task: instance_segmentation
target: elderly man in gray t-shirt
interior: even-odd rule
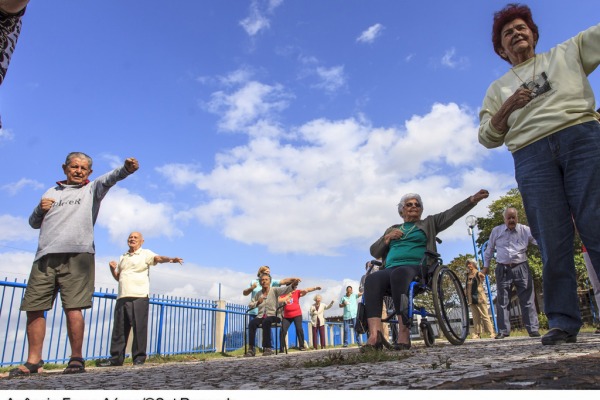
[[[10,376],[20,376],[39,372],[43,367],[42,351],[46,328],[44,313],[51,308],[59,288],[61,293],[61,299],[67,322],[67,331],[71,348],[71,356],[64,373],[76,373],[85,372],[85,362],[82,356],[82,349],[84,330],[84,321],[81,309],[91,308],[94,288],[95,266],[94,226],[99,212],[101,202],[111,187],[136,171],[139,167],[138,161],[134,158],[125,159],[124,165],[90,182],[88,178],[92,172],[92,160],[86,153],[74,152],[68,155],[62,167],[67,179],[46,191],[29,219],[30,227],[40,230],[37,250],[21,307],[27,314],[28,357],[26,363],[10,371]]]
[[[484,254],[484,267],[482,272],[487,275],[492,257],[495,251],[497,264],[495,271],[497,288],[497,317],[498,333],[494,339],[502,339],[510,335],[509,303],[513,283],[516,287],[524,323],[530,337],[539,337],[539,324],[534,299],[535,291],[532,277],[527,259],[527,249],[530,244],[538,245],[532,235],[529,227],[518,223],[518,214],[516,208],[507,208],[503,214],[505,223],[493,228],[488,241],[488,245]]]

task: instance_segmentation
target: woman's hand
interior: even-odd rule
[[[508,124],[508,119],[513,112],[524,107],[535,97],[531,90],[520,87],[504,102],[496,114],[490,120],[492,127],[505,134],[509,129]]]
[[[489,193],[487,190],[483,189],[482,189],[470,197],[470,201],[473,203],[477,203],[482,200],[488,197],[489,197]]]
[[[401,230],[394,228],[389,233],[384,236],[384,240],[387,246],[393,240],[398,240],[403,236],[403,232]]]

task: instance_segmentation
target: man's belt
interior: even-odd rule
[[[524,262],[512,263],[497,263],[498,265],[507,267],[512,268],[519,266],[523,264],[527,263],[527,261],[522,261]]]

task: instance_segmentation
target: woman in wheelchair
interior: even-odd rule
[[[423,203],[419,194],[411,193],[404,195],[398,205],[398,211],[404,222],[390,227],[383,234],[370,248],[370,253],[374,258],[383,260],[383,267],[378,271],[369,275],[366,280],[364,294],[366,314],[368,320],[369,336],[365,349],[382,349],[387,342],[381,333],[382,329],[381,314],[383,297],[391,294],[395,307],[402,319],[403,324],[399,324],[399,331],[397,342],[392,345],[395,350],[405,350],[410,348],[410,333],[408,329],[409,322],[406,314],[408,307],[408,295],[409,285],[420,272],[420,264],[426,250],[437,252],[436,241],[436,235],[449,227],[458,219],[475,207],[480,200],[487,198],[489,194],[487,190],[482,189],[473,195],[443,212],[421,219],[423,211]]]

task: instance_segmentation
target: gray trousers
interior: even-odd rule
[[[498,333],[502,333],[506,335],[510,334],[509,302],[513,283],[517,290],[522,316],[526,329],[530,333],[539,331],[539,325],[537,313],[535,306],[533,280],[529,270],[529,266],[527,261],[511,268],[503,264],[497,264],[495,271],[497,287],[497,317]]]
[[[111,360],[116,364],[122,365],[125,358],[125,352],[129,336],[131,330],[133,330],[132,353],[132,358],[134,362],[144,362],[146,358],[147,336],[149,305],[149,300],[147,297],[143,298],[135,298],[130,297],[118,299],[115,307],[114,318],[114,322],[110,348]]]

